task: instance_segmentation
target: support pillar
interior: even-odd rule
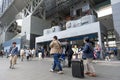
[[[113,17],[114,26],[116,38],[116,46],[117,44],[118,56],[117,54],[119,60],[120,58],[120,9],[119,11],[120,4],[120,0],[111,0],[112,7]]]
[[[98,34],[98,41],[101,48],[102,49],[100,55],[101,59],[105,58],[103,57],[104,51],[104,36],[100,31]]]

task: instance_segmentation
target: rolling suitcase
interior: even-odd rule
[[[72,60],[72,73],[73,77],[82,78],[84,78],[84,67],[83,60]]]

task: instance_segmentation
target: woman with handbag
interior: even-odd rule
[[[54,72],[54,71],[57,65],[59,69],[59,73],[58,71],[59,74],[63,74],[62,66],[61,66],[59,58],[61,56],[62,50],[61,44],[58,40],[57,36],[55,36],[54,35],[53,40],[50,44],[50,49],[51,47],[50,54],[52,54],[53,55],[54,63],[51,70],[50,71],[50,72]]]

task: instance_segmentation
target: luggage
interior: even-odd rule
[[[84,78],[84,69],[83,60],[72,60],[72,73],[73,77],[82,78]]]

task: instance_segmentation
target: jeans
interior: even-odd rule
[[[97,52],[97,59],[100,59],[100,52]]]
[[[62,67],[59,59],[60,55],[61,54],[55,54],[53,55],[54,61],[53,68],[51,69],[55,70],[56,66],[58,66],[60,72],[61,70],[62,72]]]
[[[72,55],[69,55],[68,58],[68,67],[72,67],[71,66]]]

